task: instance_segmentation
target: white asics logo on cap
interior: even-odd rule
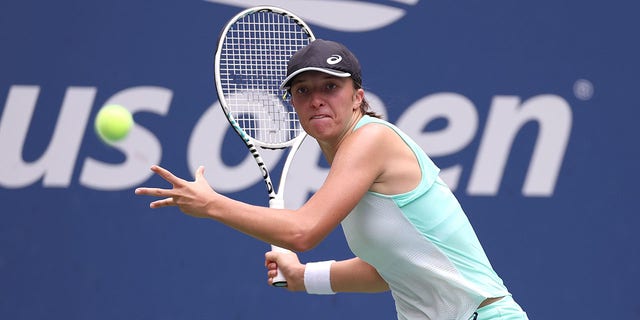
[[[339,55],[335,54],[328,58],[326,61],[328,64],[333,65],[339,63],[341,60],[342,62],[342,57]]]

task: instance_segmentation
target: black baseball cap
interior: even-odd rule
[[[287,76],[280,85],[280,89],[288,90],[292,79],[299,74],[306,71],[320,71],[338,77],[351,77],[356,83],[361,84],[361,68],[357,59],[353,53],[343,45],[337,42],[319,39],[316,39],[306,46],[299,50],[293,55],[288,63],[287,72]]]

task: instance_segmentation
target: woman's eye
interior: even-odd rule
[[[326,85],[326,87],[328,90],[332,90],[336,88],[338,86],[334,83],[330,83]]]

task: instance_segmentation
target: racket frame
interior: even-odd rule
[[[269,198],[269,208],[285,209],[284,193],[287,175],[292,162],[296,154],[307,135],[298,123],[299,134],[294,138],[282,143],[268,143],[255,139],[243,129],[237,122],[227,104],[221,81],[220,72],[220,67],[221,57],[227,33],[233,27],[235,23],[247,16],[259,12],[269,12],[282,15],[296,23],[308,36],[309,43],[315,40],[315,36],[307,24],[300,18],[294,14],[282,8],[271,6],[258,6],[244,9],[229,20],[220,34],[214,60],[214,68],[215,84],[220,104],[226,117],[234,131],[239,135],[246,145],[257,164],[264,180]],[[258,149],[258,148],[275,150],[280,149],[290,148],[284,164],[282,170],[277,190],[275,189],[271,179],[270,172]],[[277,287],[287,287],[287,282],[281,272],[278,272],[278,276],[274,278],[272,284]],[[272,250],[279,251],[287,251],[289,250],[272,245]],[[284,98],[287,91],[282,91],[282,103],[285,103]]]

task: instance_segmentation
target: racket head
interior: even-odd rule
[[[286,77],[287,63],[294,53],[315,39],[311,29],[298,17],[292,13],[280,8],[271,6],[260,6],[247,9],[239,13],[230,20],[221,33],[214,59],[215,82],[219,100],[223,110],[235,131],[247,142],[251,141],[258,146],[270,149],[278,149],[291,146],[295,140],[303,134],[297,115],[285,91],[280,88],[281,81]]]

